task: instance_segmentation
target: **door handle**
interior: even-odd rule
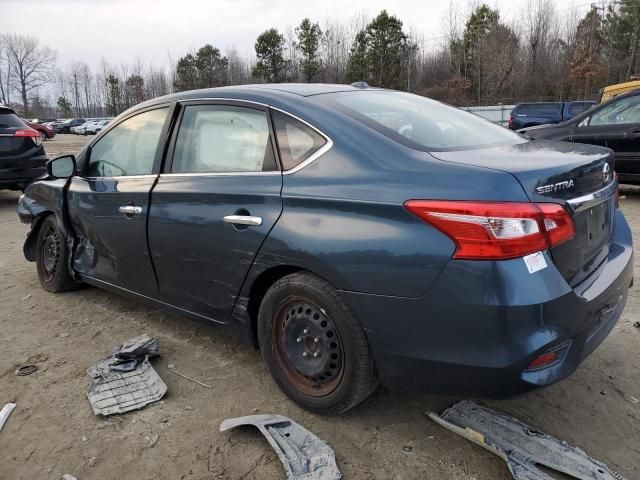
[[[224,222],[233,224],[237,225],[258,226],[262,225],[262,217],[243,215],[228,215],[223,218]]]
[[[128,206],[120,206],[118,209],[119,212],[124,214],[127,215],[138,215],[142,213],[142,207],[130,205],[126,205]]]

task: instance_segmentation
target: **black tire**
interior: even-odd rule
[[[44,142],[47,138],[47,136],[45,132],[40,132],[40,137],[42,142]]]
[[[68,255],[66,239],[62,234],[56,223],[54,215],[50,215],[45,218],[41,222],[37,236],[36,262],[38,275],[42,287],[47,291],[55,293],[67,291],[75,289],[78,285],[69,274],[68,265]]]
[[[283,392],[291,399],[306,409],[320,414],[335,415],[349,410],[367,398],[376,388],[378,384],[376,369],[364,329],[341,296],[328,282],[309,273],[300,272],[286,276],[274,283],[264,296],[258,315],[258,337],[262,355],[272,376]]]

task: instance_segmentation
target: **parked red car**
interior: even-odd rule
[[[56,135],[54,130],[42,124],[27,122],[25,122],[29,127],[39,132],[42,140],[51,139]]]

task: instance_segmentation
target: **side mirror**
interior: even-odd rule
[[[74,155],[65,155],[51,160],[46,163],[46,170],[48,175],[57,179],[65,179],[73,176],[76,172],[76,160]]]

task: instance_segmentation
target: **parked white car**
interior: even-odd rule
[[[109,124],[111,120],[109,119],[105,119],[107,120],[102,120],[94,122],[88,125],[85,129],[85,134],[89,135],[94,135],[98,133]]]

